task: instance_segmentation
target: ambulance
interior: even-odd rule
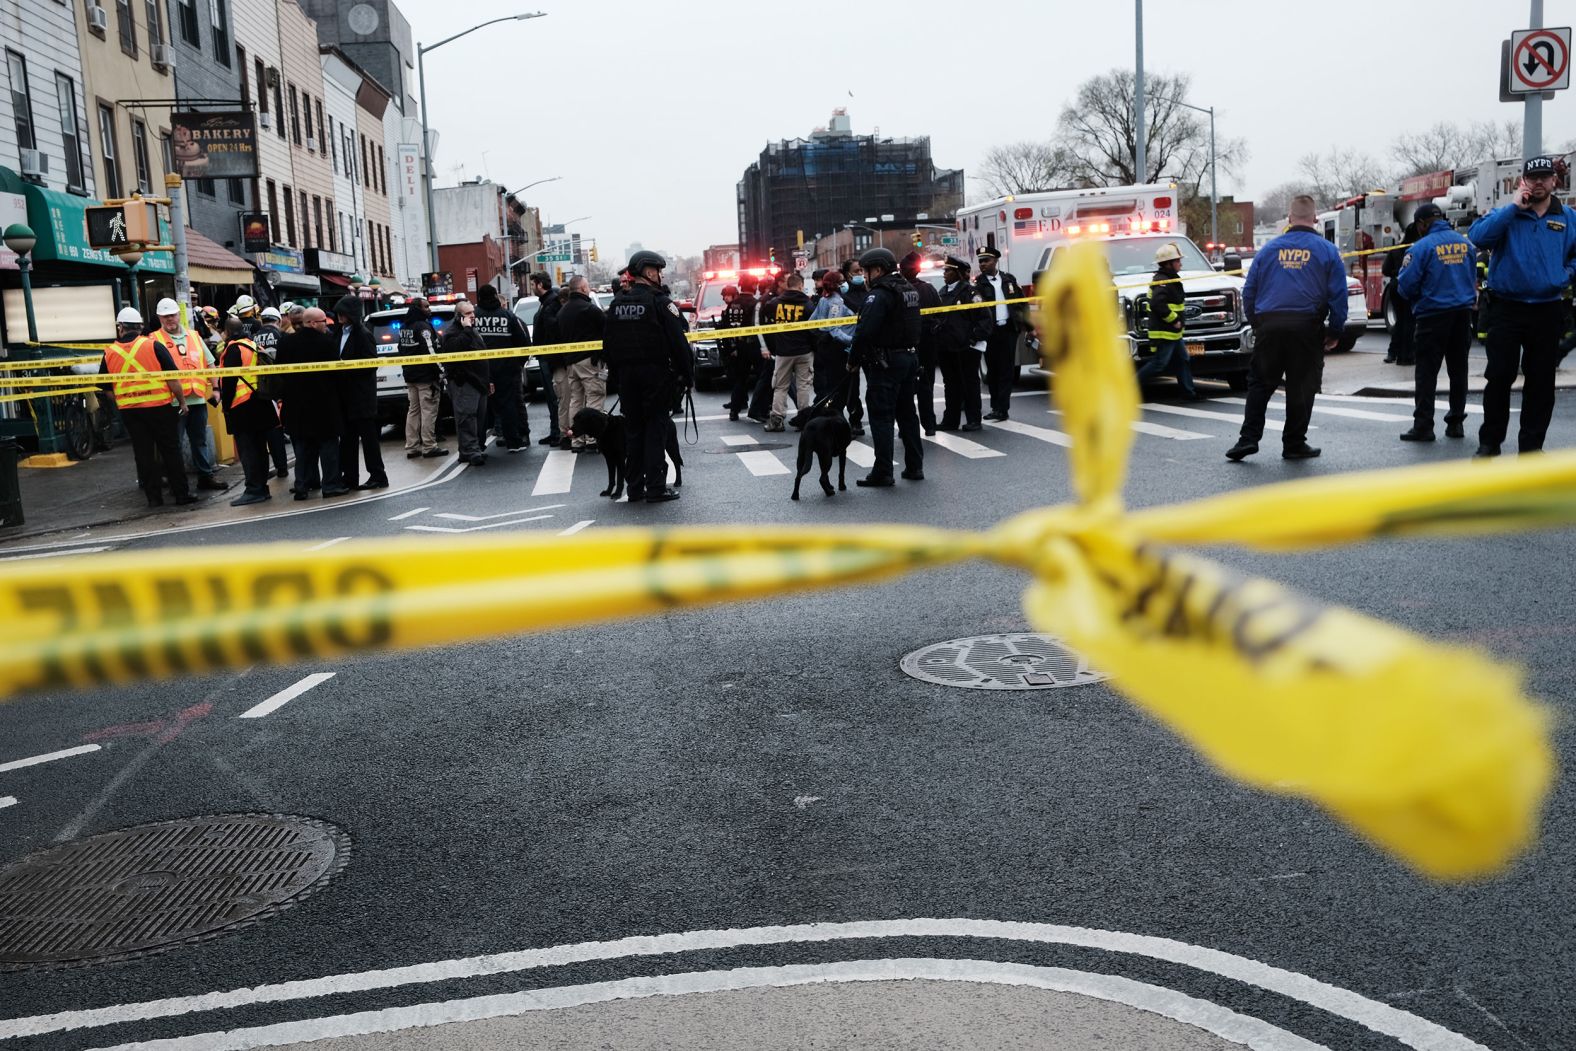
[[[1185,345],[1194,375],[1226,380],[1234,390],[1245,389],[1253,337],[1242,308],[1242,278],[1219,273],[1187,235],[1179,216],[1180,190],[1174,182],[1139,185],[1056,190],[1014,195],[958,210],[956,222],[960,244],[971,260],[982,247],[993,247],[1001,252],[1000,269],[1015,276],[1025,287],[1052,264],[1056,252],[1078,242],[1095,242],[1104,247],[1126,327],[1125,347],[1137,364],[1149,356],[1147,329],[1149,279],[1155,270],[1154,252],[1165,243],[1175,243],[1183,256],[1182,276],[1186,295]],[[1029,339],[1020,345],[1019,364],[1038,364],[1036,346]],[[1225,268],[1237,269],[1234,256]]]

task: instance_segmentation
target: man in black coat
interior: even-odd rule
[[[938,364],[936,330],[940,315],[922,315],[920,340],[918,348],[918,373],[916,379],[916,395],[918,416],[925,435],[935,436],[937,422],[934,410],[935,381]],[[939,294],[930,282],[920,277],[923,258],[918,251],[907,253],[900,262],[900,271],[919,294],[921,311],[941,306]]]
[[[563,420],[571,423],[583,408],[603,409],[607,385],[600,352],[587,350],[559,356],[565,386],[560,396]],[[585,277],[577,275],[569,280],[569,296],[557,316],[559,335],[564,343],[600,341],[604,335],[605,315],[592,298],[589,283]],[[566,438],[562,446],[580,452],[597,450],[596,442],[586,436],[577,434],[572,440]]]
[[[344,429],[338,374],[332,371],[284,373],[281,394],[285,429],[294,444],[296,463],[294,492],[296,501],[308,499],[312,489],[321,488],[323,497],[339,496],[351,491],[343,482],[340,465],[340,439]],[[276,364],[297,365],[339,360],[337,341],[328,330],[328,316],[318,308],[306,310],[302,328],[282,337],[277,346]]]
[[[934,335],[937,345],[938,366],[943,377],[944,411],[936,429],[943,431],[977,431],[982,429],[980,382],[980,359],[993,322],[984,308],[977,310],[959,310],[938,315]],[[981,302],[981,296],[969,279],[971,268],[966,260],[950,255],[943,270],[944,285],[938,296],[943,306]]]
[[[529,437],[529,424],[524,412],[522,393],[524,371],[529,354],[490,360],[489,377],[494,392],[489,401],[490,413],[503,446],[510,454],[526,451]],[[485,283],[478,290],[476,328],[489,347],[529,347],[532,339],[517,316],[505,307],[493,286]]]
[[[345,428],[341,438],[340,457],[344,483],[351,489],[373,490],[388,488],[389,484],[380,446],[381,425],[378,412],[377,370],[371,366],[334,373],[339,379]],[[377,357],[370,336],[363,325],[361,304],[354,296],[344,296],[337,302],[335,310],[339,328],[338,339],[340,360],[373,360]],[[365,458],[367,479],[364,483],[359,481],[358,458]]]
[[[479,467],[487,461],[482,443],[481,419],[486,400],[494,391],[489,375],[489,364],[486,360],[470,359],[444,363],[444,370],[447,377],[461,459]],[[443,331],[442,350],[444,355],[457,354],[486,349],[486,345],[476,327],[476,306],[462,300],[457,304],[454,319]]]
[[[561,305],[557,291],[552,284],[551,278],[544,271],[531,275],[531,286],[539,301],[539,308],[534,318],[531,339],[534,346],[546,347],[559,342],[557,331],[557,315]],[[558,396],[553,380],[553,371],[557,358],[553,356],[539,357],[549,420],[548,433],[537,443],[552,446],[559,445],[562,435]]]
[[[986,245],[977,252],[980,275],[974,284],[982,300],[997,305],[984,311],[991,323],[986,343],[985,362],[991,409],[983,418],[993,420],[1006,420],[1009,416],[1011,394],[1018,373],[1017,350],[1019,335],[1023,327],[1023,309],[1021,304],[1007,305],[1006,301],[1023,298],[1023,291],[1014,276],[998,270],[1000,250]]]

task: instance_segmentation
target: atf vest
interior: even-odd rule
[[[871,296],[884,291],[896,299],[885,318],[881,329],[873,339],[874,348],[886,350],[912,350],[917,348],[922,332],[919,295],[910,282],[899,274],[885,276],[872,286]]]
[[[122,410],[168,406],[172,398],[157,357],[154,341],[144,335],[128,345],[113,342],[105,348],[105,361],[109,373],[115,377],[112,384],[117,405]]]
[[[181,372],[204,369],[203,350],[205,344],[190,328],[185,332],[184,352],[176,348],[170,335],[161,328],[152,333],[152,338],[165,347]],[[183,376],[179,379],[183,394],[207,399],[209,392],[208,380],[199,377],[188,378]]]
[[[259,381],[255,370],[258,354],[255,344],[251,340],[240,337],[230,341],[227,345],[239,348],[240,368],[248,370],[237,377],[229,408],[233,410],[248,402],[257,389]]]

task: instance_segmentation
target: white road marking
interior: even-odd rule
[[[987,426],[1030,437],[1042,441],[1064,447],[1071,447],[1073,438],[1063,432],[1048,428],[1042,428],[1009,419],[994,421],[985,421]]]
[[[755,450],[748,452],[736,453],[737,458],[756,476],[786,475],[794,473],[786,466],[769,450]]]
[[[592,525],[595,520],[582,520],[562,531],[557,535],[564,536],[570,536],[575,534]]]
[[[112,550],[110,545],[65,550],[52,550],[26,554],[0,557],[0,561],[18,560],[51,557],[60,557],[96,553]]]
[[[1206,419],[1218,420],[1241,425],[1242,415],[1214,412],[1181,405],[1164,405],[1152,403],[1144,403],[1143,410]],[[1268,431],[1284,431],[1284,425],[1281,421],[1266,419],[1264,427]],[[1310,426],[1310,430],[1318,428]]]
[[[1356,419],[1382,421],[1410,422],[1412,418],[1410,413],[1403,415],[1392,413],[1381,413],[1368,410],[1315,405],[1311,408],[1313,412]],[[1247,400],[1239,398],[1219,398],[1213,400],[1219,403],[1245,405]],[[1270,407],[1284,411],[1285,405],[1283,401],[1277,402],[1272,401]]]
[[[14,805],[19,801],[13,796],[4,796],[0,798],[0,809],[6,808]]]
[[[548,451],[531,494],[535,496],[561,494],[570,492],[577,454],[564,450]]]
[[[466,527],[452,527],[419,525],[405,527],[407,531],[417,531],[450,534],[458,534],[499,528],[542,520],[554,517],[550,514],[543,514]]]
[[[756,438],[748,435],[723,435],[721,440],[728,446],[746,446],[759,444]]]
[[[505,512],[488,515],[474,516],[458,513],[444,512],[435,514],[438,518],[471,522],[483,522],[513,516],[559,509],[567,505],[559,504]]]
[[[346,536],[342,536],[321,542],[306,549],[308,551],[316,551],[325,549],[352,538]]]
[[[0,773],[11,771],[93,752],[100,750],[102,746],[98,744],[87,744],[41,755],[0,763]]]
[[[272,713],[287,703],[335,676],[334,672],[324,672],[311,674],[241,714],[238,718],[262,718]]]
[[[934,435],[922,435],[922,440],[926,441],[970,459],[1001,457],[1006,454],[950,432],[938,432]]]
[[[1398,398],[1391,398],[1372,396],[1320,394],[1316,395],[1320,400],[1357,403],[1392,405],[1392,406],[1412,404],[1411,394]],[[1483,410],[1481,405],[1468,402],[1465,406],[1465,411],[1469,414],[1482,414]],[[1435,405],[1438,409],[1449,410],[1448,400],[1436,400]],[[1511,413],[1518,413],[1520,408],[1511,408]]]
[[[847,450],[849,461],[863,468],[870,468],[874,466],[875,460],[875,452],[873,447],[853,440]]]
[[[387,519],[390,521],[402,521],[417,516],[431,509],[428,507],[418,507]]]
[[[831,943],[854,939],[917,938],[973,938],[1066,945],[1137,956],[1192,968],[1297,1000],[1396,1039],[1410,1047],[1444,1051],[1488,1051],[1480,1044],[1399,1008],[1296,972],[1226,952],[1161,937],[1052,924],[953,918],[949,919],[906,919],[805,924],[639,936],[471,957],[136,1003],[0,1020],[0,1039],[174,1017],[192,1013],[516,972],[579,963],[751,946]]]
[[[625,1000],[851,982],[936,981],[1015,986],[1072,994],[1123,1005],[1202,1030],[1255,1051],[1328,1051],[1324,1047],[1263,1021],[1171,989],[1118,976],[1062,968],[973,960],[908,958],[718,970],[636,978],[452,1000],[190,1036],[119,1045],[105,1051],[241,1051],[508,1017],[533,1011],[554,1010]]]

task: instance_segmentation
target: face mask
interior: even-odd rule
[[[850,279],[853,286],[861,286],[865,283],[865,279],[863,275],[855,275]]]
[[[849,283],[845,281],[838,286],[839,293],[846,293],[849,289]]]

